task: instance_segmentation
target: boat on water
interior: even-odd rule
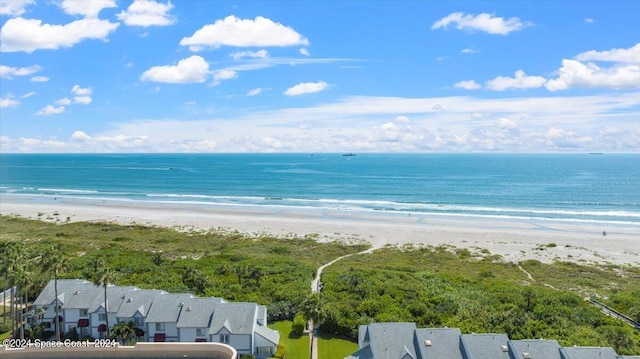
[[[351,153],[345,153],[347,154],[343,154],[342,156],[349,157],[357,156],[355,154]]]

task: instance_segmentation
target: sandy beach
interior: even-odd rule
[[[501,256],[506,260],[515,262],[533,258],[547,263],[556,260],[571,261],[581,263],[607,263],[640,266],[640,224],[616,224],[601,222],[582,222],[520,218],[497,218],[410,213],[363,212],[323,209],[293,209],[289,207],[206,205],[175,203],[89,200],[66,198],[48,198],[10,195],[0,197],[0,214],[58,222],[73,221],[103,221],[127,224],[131,223],[169,227],[179,230],[218,230],[237,231],[248,234],[268,234],[283,237],[313,235],[321,241],[341,240],[349,243],[368,242],[374,247],[411,244],[429,246],[447,245],[479,252],[484,249]]]

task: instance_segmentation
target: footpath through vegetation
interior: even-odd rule
[[[458,327],[464,333],[496,332],[507,333],[511,339],[537,338],[557,339],[561,346],[611,346],[621,355],[640,355],[640,331],[621,321],[606,315],[582,299],[591,297],[636,321],[640,318],[640,267],[605,264],[598,265],[568,262],[543,263],[533,260],[512,264],[487,251],[443,246],[438,247],[420,246],[385,247],[363,254],[370,246],[318,242],[314,236],[278,238],[263,234],[249,236],[236,232],[213,230],[205,232],[142,226],[134,224],[124,226],[107,223],[53,223],[0,216],[0,251],[12,247],[11,256],[0,255],[0,273],[14,273],[12,268],[19,264],[24,267],[19,295],[32,301],[57,269],[59,278],[94,278],[92,263],[101,263],[113,273],[112,283],[208,296],[223,297],[231,301],[248,301],[268,305],[268,321],[282,327],[281,342],[296,343],[309,336],[294,334],[298,327],[304,330],[307,318],[316,318],[319,357],[342,357],[354,351],[358,325],[374,322],[414,322],[420,327]],[[323,343],[337,338],[349,340],[340,353],[325,354]],[[1,312],[0,331],[6,335],[16,317]],[[309,294],[309,284],[317,277],[319,267],[341,258],[321,270],[321,280],[314,284],[321,289],[320,294]],[[286,350],[288,358],[308,358],[309,341],[304,352]],[[0,276],[0,283],[5,288],[18,281],[18,276]],[[56,258],[58,264],[45,266],[42,258]],[[302,326],[296,326],[296,315],[302,316]]]

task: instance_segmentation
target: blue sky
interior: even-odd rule
[[[5,152],[511,152],[640,152],[640,1],[515,1],[511,2],[455,1],[281,1],[160,1],[0,0],[0,151]]]

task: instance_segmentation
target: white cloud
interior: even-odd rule
[[[74,99],[74,103],[77,103],[87,105],[91,103],[92,102],[92,98],[89,96],[75,96]]]
[[[87,39],[99,39],[107,42],[107,36],[120,25],[117,23],[112,23],[106,20],[94,19],[87,18],[75,21],[65,25],[42,24],[42,20],[30,19],[26,19],[19,17],[7,20],[0,30],[0,51],[5,52],[16,52],[21,51],[29,53],[39,49],[55,49],[71,47],[80,42]]]
[[[20,101],[16,100],[14,100],[12,95],[10,94],[9,94],[4,98],[0,98],[0,108],[13,107],[17,107],[19,104],[20,106]]]
[[[594,19],[590,18],[586,18],[585,17],[584,22],[589,23],[594,23],[595,21]]]
[[[88,18],[96,18],[101,10],[107,8],[113,8],[117,7],[117,6],[114,0],[94,0],[88,1],[68,0],[64,0],[59,5],[63,10],[66,13],[70,15],[81,15]]]
[[[255,51],[256,52],[250,51],[243,51],[235,52],[229,55],[231,57],[235,60],[237,60],[245,57],[254,58],[260,58],[264,59],[269,57],[269,53],[266,50],[262,49],[263,50]]]
[[[41,115],[45,116],[57,114],[61,114],[65,111],[65,107],[63,106],[57,107],[57,108],[51,105],[47,105],[36,113],[36,115]]]
[[[55,101],[56,104],[59,105],[68,105],[72,104],[72,100],[66,97]]]
[[[473,90],[480,89],[481,85],[475,82],[475,80],[469,80],[467,81],[461,81],[455,84],[454,83],[454,87],[469,90]]]
[[[42,70],[42,67],[38,65],[35,65],[27,67],[11,67],[3,65],[0,65],[0,77],[4,78],[11,79],[15,76],[27,76]]]
[[[221,81],[226,80],[237,78],[238,76],[237,72],[232,70],[222,70],[217,72],[216,72],[213,77],[213,81],[212,85],[215,86],[219,85]]]
[[[478,51],[470,48],[466,48],[462,50],[461,49],[461,53],[471,54],[474,53],[478,53]]]
[[[295,96],[319,92],[325,90],[328,86],[327,82],[322,81],[314,82],[300,83],[286,90],[284,94],[288,96]]]
[[[0,15],[7,15],[13,17],[23,15],[25,12],[25,8],[29,5],[36,3],[34,0],[6,0],[4,1],[0,1]]]
[[[600,61],[621,63],[634,64],[640,64],[640,43],[637,43],[636,45],[628,49],[620,48],[607,51],[597,51],[593,50],[581,53],[574,57],[575,59],[581,61]]]
[[[33,96],[37,93],[33,91],[29,91],[31,92],[26,93],[20,97],[23,99],[25,99]]]
[[[92,89],[90,88],[83,88],[78,85],[74,85],[72,89],[71,88],[71,93],[75,95],[73,101],[73,103],[77,103],[87,105],[91,103],[92,102],[92,98],[90,97],[92,93]]]
[[[410,121],[410,120],[407,116],[401,115],[396,117],[395,121],[401,123],[409,123]]]
[[[593,88],[601,88],[624,89],[640,88],[640,65],[621,65],[608,68],[602,68],[592,63],[584,64],[576,60],[564,59],[562,62],[562,67],[558,70],[559,76],[555,79],[550,79],[545,86],[549,91],[555,91],[578,87]]]
[[[124,11],[120,12],[117,16],[119,20],[123,21],[126,25],[131,26],[149,27],[150,26],[166,26],[174,24],[177,20],[168,12],[174,7],[169,1],[165,4],[150,0],[136,0]]]
[[[92,94],[92,89],[90,88],[83,88],[78,85],[74,85],[72,89],[71,88],[71,93],[78,96],[87,96]]]
[[[33,82],[48,82],[50,80],[49,77],[43,76],[33,76],[30,81]]]
[[[523,22],[517,17],[511,18],[506,20],[501,17],[495,17],[494,15],[487,13],[483,13],[476,15],[465,14],[460,12],[452,13],[434,23],[431,28],[433,30],[441,28],[446,28],[451,24],[456,24],[456,28],[460,30],[474,30],[483,31],[492,34],[508,35],[511,32],[523,29],[525,27],[533,25],[529,22]]]
[[[254,20],[248,19],[240,19],[232,15],[221,20],[217,20],[214,24],[209,24],[194,32],[191,37],[185,37],[180,41],[180,45],[185,46],[189,46],[192,51],[198,51],[204,48],[211,48],[215,49],[222,46],[245,47],[289,46],[302,45],[309,45],[308,40],[303,37],[290,27],[285,26],[266,18],[258,16]]]
[[[250,90],[247,94],[247,96],[255,96],[263,92],[262,88],[256,88],[252,90]]]
[[[309,51],[306,48],[302,48],[298,51],[304,56],[308,56],[306,57],[310,56],[310,55]]]
[[[176,66],[155,66],[144,72],[141,76],[141,80],[146,81],[180,84],[191,83],[204,83],[210,74],[209,65],[202,57],[195,55],[188,58],[180,60]]]
[[[500,76],[492,80],[486,82],[486,87],[492,90],[499,91],[503,91],[510,88],[517,88],[521,89],[534,88],[542,87],[547,81],[544,77],[536,76],[528,76],[521,70],[515,71],[515,78],[512,78]]]

